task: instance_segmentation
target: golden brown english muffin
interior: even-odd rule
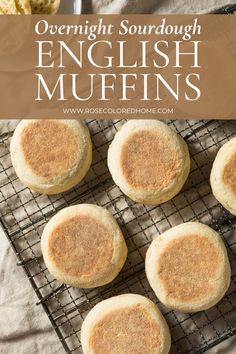
[[[236,136],[222,146],[218,152],[214,161],[211,172],[210,181],[213,193],[216,199],[230,212],[234,215],[236,215]]]
[[[11,15],[18,15],[31,14],[31,8],[29,0],[0,0],[0,14]]]
[[[30,0],[30,3],[33,15],[34,14],[50,14],[52,15],[57,13],[60,5],[60,0]]]
[[[47,224],[42,234],[41,245],[43,255],[46,265],[53,276],[63,283],[82,288],[92,288],[104,285],[110,282],[117,276],[124,264],[127,256],[127,249],[125,241],[121,231],[116,221],[110,213],[104,208],[88,204],[81,204],[66,208],[57,213]]]
[[[24,120],[20,122],[15,131],[12,139],[10,148],[12,163],[19,178],[26,186],[39,193],[46,194],[55,194],[63,192],[71,188],[80,182],[86,174],[91,164],[92,158],[92,145],[88,129],[83,123],[77,120],[48,120]]]
[[[146,273],[150,284],[160,301],[169,308],[182,312],[195,312],[208,309],[220,301],[229,287],[231,271],[226,249],[222,240],[218,234],[211,228],[203,224],[196,222],[189,222],[172,228],[156,238],[149,247],[146,257]]]
[[[171,341],[170,334],[167,323],[158,308],[153,302],[142,296],[133,294],[124,294],[110,298],[99,303],[90,311],[82,325],[81,334],[81,341],[84,354],[168,354],[170,349]]]
[[[171,199],[181,190],[187,178],[190,168],[190,159],[187,145],[184,140],[165,124],[156,120],[130,120],[122,126],[122,128],[117,132],[108,152],[108,166],[114,181],[126,195],[130,197],[134,201],[146,204],[160,204]]]

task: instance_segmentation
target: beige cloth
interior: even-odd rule
[[[113,14],[122,13],[178,13],[182,14],[203,13],[207,13],[226,5],[235,3],[235,0],[209,0],[205,1],[199,0],[91,0],[94,12],[105,13],[115,13]],[[84,1],[84,11],[88,13],[91,9],[90,1]]]
[[[22,269],[16,266],[16,258],[12,251],[6,238],[1,229],[0,236],[1,247],[0,252],[0,282],[1,286],[0,295],[0,354],[63,354],[64,352],[60,343],[56,336],[48,319],[41,306],[35,306],[37,299]]]
[[[1,286],[0,291],[0,354],[63,354],[64,351],[45,314],[41,306],[35,306],[37,299],[22,269],[16,267],[16,258],[12,251],[8,242],[0,229],[0,240],[1,244],[0,251],[0,282]],[[146,3],[142,12],[175,13],[193,13],[206,12],[234,1],[210,0],[206,1],[192,0],[155,0],[157,1],[147,0],[113,0],[109,12],[116,12],[115,9],[121,2],[123,6],[118,12],[126,12],[125,7],[128,1],[133,3],[132,12],[135,12],[134,4]],[[236,354],[236,339],[233,337],[208,352],[208,354]],[[0,127],[0,133],[7,129],[11,128],[16,124],[11,122],[5,123],[1,122]],[[84,11],[91,9],[88,5],[84,7]],[[91,1],[85,0],[84,5],[89,3]],[[158,5],[154,6],[155,2]]]

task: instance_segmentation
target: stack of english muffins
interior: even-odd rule
[[[218,303],[225,294],[230,284],[231,271],[227,252],[221,235],[208,226],[198,222],[188,222],[176,226],[157,236],[150,245],[146,255],[145,268],[148,281],[156,296],[167,308],[186,313],[206,310]],[[50,273],[61,282],[78,288],[96,288],[112,282],[120,272],[126,261],[128,250],[122,230],[115,219],[106,209],[96,205],[80,204],[65,208],[53,216],[44,229],[41,240],[41,247],[44,260]],[[129,120],[116,134],[107,153],[108,167],[114,181],[125,195],[135,202],[147,205],[158,205],[172,199],[183,187],[188,177],[191,163],[187,144],[184,139],[164,123],[156,120]],[[35,192],[48,195],[62,193],[70,189],[82,181],[89,170],[92,160],[92,144],[89,131],[85,124],[77,120],[24,120],[19,123],[12,138],[10,149],[12,161],[17,175],[23,184]],[[85,354],[168,354],[171,346],[171,338],[168,326],[160,311],[155,304],[143,296],[132,294],[123,294],[100,302],[90,311],[83,324],[81,334],[82,347]],[[236,184],[235,180],[236,152],[236,139],[234,138],[220,149],[213,164],[211,175],[211,184],[214,195],[225,208],[236,215]]]

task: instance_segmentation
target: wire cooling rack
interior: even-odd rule
[[[236,221],[220,206],[212,195],[209,183],[209,175],[213,159],[219,148],[236,133],[236,124],[231,121],[209,121],[205,122],[187,121],[172,121],[167,123],[186,139],[190,151],[192,164],[190,176],[181,193],[171,200],[157,207],[149,207],[137,204],[125,197],[111,179],[106,162],[107,149],[117,130],[124,121],[102,121],[92,120],[87,122],[94,145],[92,166],[84,181],[69,192],[54,196],[41,196],[24,187],[14,173],[9,154],[9,145],[12,132],[0,135],[0,179],[1,183],[0,200],[1,224],[18,259],[18,265],[23,269],[38,297],[38,304],[42,305],[67,353],[82,353],[80,342],[80,330],[82,322],[89,310],[98,302],[108,297],[124,293],[138,293],[146,296],[158,304],[170,327],[172,336],[172,346],[171,353],[201,353],[236,333]],[[208,224],[220,232],[227,246],[232,270],[232,279],[230,288],[222,301],[210,310],[194,314],[182,314],[169,310],[157,300],[147,281],[144,270],[145,253],[152,239],[164,231],[177,224],[192,220],[197,220]],[[94,289],[82,290],[63,285],[54,279],[47,270],[42,258],[40,248],[40,236],[47,221],[60,209],[70,205],[84,202],[96,204],[107,208],[116,218],[123,231],[129,250],[128,259],[120,275],[109,285]]]

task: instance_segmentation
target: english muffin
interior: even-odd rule
[[[234,215],[236,215],[236,136],[222,146],[218,152],[214,161],[212,168],[210,177],[210,181],[213,193],[215,197],[224,207],[226,209]]]
[[[130,120],[122,126],[122,127],[116,134],[108,152],[108,166],[114,181],[126,195],[136,202],[155,205],[168,201],[180,191],[186,181],[190,168],[190,159],[187,145],[184,140],[165,124],[157,120]]]
[[[29,1],[30,0],[0,0],[0,14],[13,15],[18,15],[31,14],[31,7]]]
[[[35,14],[50,14],[52,15],[57,13],[60,6],[60,0],[30,0],[30,4],[32,9],[32,13]]]
[[[147,252],[145,265],[147,277],[152,288],[161,302],[169,308],[182,312],[195,312],[208,309],[220,301],[229,287],[231,271],[226,249],[222,240],[218,234],[211,228],[203,224],[196,222],[189,222],[172,228],[156,238],[151,244]]]
[[[81,334],[81,341],[84,354],[168,354],[170,349],[171,341],[170,334],[167,323],[158,308],[153,302],[142,296],[133,294],[125,294],[110,298],[99,303],[90,311],[82,325]]]
[[[125,241],[121,231],[116,221],[110,213],[105,209],[94,205],[86,204],[74,205],[60,211],[50,220],[44,229],[41,240],[41,247],[44,260],[49,271],[54,277],[63,283],[76,287],[83,288],[92,288],[104,285],[112,281],[120,271],[124,264],[127,256],[127,249]]]
[[[57,194],[68,190],[80,182],[86,174],[91,164],[92,158],[92,146],[89,132],[87,128],[81,121],[75,120],[48,120],[22,120],[17,127],[12,138],[10,148],[12,163],[17,175],[24,185],[39,193],[46,194]]]

